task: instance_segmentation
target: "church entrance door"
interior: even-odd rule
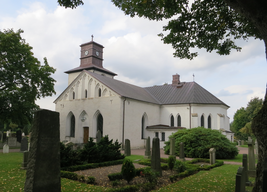
[[[83,133],[84,131],[83,138],[83,143],[87,143],[89,138],[89,127],[83,127]]]

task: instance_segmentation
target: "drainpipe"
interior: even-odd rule
[[[189,125],[190,130],[191,128],[191,104],[189,104],[189,122],[190,120]]]
[[[122,128],[122,149],[124,149],[124,130],[125,124],[124,126],[125,122],[125,104],[126,98],[124,98],[123,103],[123,113]]]

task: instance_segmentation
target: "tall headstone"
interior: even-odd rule
[[[216,149],[214,148],[210,148],[209,152],[210,156],[210,163],[211,165],[215,164],[216,160]]]
[[[124,152],[125,156],[131,156],[131,152],[130,141],[129,139],[125,139],[125,151]]]
[[[180,144],[179,158],[180,161],[185,161],[184,150],[184,144],[182,141]]]
[[[248,165],[247,158],[247,154],[243,154],[242,164],[244,176],[245,178],[246,185],[249,186],[251,185],[251,183],[248,178]]]
[[[238,146],[242,145],[241,144],[241,140],[238,140]]]
[[[6,143],[3,147],[3,153],[9,153],[9,147]]]
[[[28,141],[27,137],[23,137],[21,141],[21,146],[20,151],[27,151],[28,149]]]
[[[236,175],[236,179],[235,192],[245,192],[245,182],[244,171],[243,167],[239,167]]]
[[[16,134],[17,142],[21,143],[22,135],[22,134],[21,130],[17,130],[19,131],[16,131]]]
[[[59,122],[59,113],[57,112],[46,110],[39,110],[34,113],[34,118],[31,137],[31,148],[29,154],[29,158],[27,167],[26,178],[24,189],[25,192],[36,192],[34,191],[43,192],[61,192],[60,163],[60,145]]]
[[[253,142],[251,138],[249,138],[248,141],[248,158],[249,166],[248,170],[252,171],[255,170],[255,162],[254,147]]]
[[[170,138],[170,154],[171,156],[175,156],[176,158],[175,151],[175,138]]]
[[[24,151],[23,154],[23,158],[22,167],[20,168],[24,169],[28,169],[27,168],[28,161],[29,151]]]
[[[99,129],[97,132],[96,138],[96,142],[99,143],[101,139],[101,131]]]
[[[146,140],[146,146],[145,153],[145,157],[146,159],[150,159],[151,157],[150,141],[150,137],[149,136]]]
[[[162,172],[160,158],[160,145],[159,138],[153,138],[152,145],[152,150],[151,165],[151,169],[154,171],[159,173],[159,176],[162,176]]]
[[[242,140],[241,143],[241,145],[244,145],[244,140]]]

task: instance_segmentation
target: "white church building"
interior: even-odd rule
[[[129,138],[132,148],[144,148],[145,144],[145,140],[149,135],[150,138],[157,137],[160,139],[160,146],[163,147],[169,136],[180,129],[189,129],[201,126],[208,128],[222,131],[222,134],[226,135],[229,140],[233,141],[233,134],[229,129],[229,119],[227,115],[227,109],[230,107],[195,82],[181,82],[178,74],[173,75],[171,84],[147,87],[144,88],[124,82],[115,79],[116,74],[108,70],[103,67],[103,46],[97,43],[93,41],[80,45],[81,51],[80,66],[65,72],[68,74],[68,86],[59,96],[54,102],[56,105],[56,111],[60,113],[60,141],[67,140],[76,143],[86,143],[89,137],[96,138],[97,131],[100,130],[103,136],[108,135],[110,139],[117,140],[121,142]]]

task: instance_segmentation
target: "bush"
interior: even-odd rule
[[[176,153],[179,157],[180,142],[184,142],[184,153],[186,157],[195,158],[209,158],[209,149],[211,148],[215,148],[216,150],[216,158],[221,159],[229,159],[233,158],[238,154],[238,150],[236,146],[227,139],[226,136],[222,135],[220,131],[216,130],[208,129],[202,127],[198,127],[198,128],[180,130],[171,135],[170,138],[175,138],[175,143]],[[169,154],[170,148],[170,142],[168,141],[164,143],[166,144],[164,148],[165,154]]]
[[[125,159],[122,166],[121,171],[123,177],[128,183],[134,178],[136,174],[135,172],[135,168],[131,160],[129,159]]]
[[[171,171],[172,171],[173,168],[176,160],[176,157],[174,156],[169,156],[168,161],[168,166]]]
[[[108,192],[135,192],[139,190],[139,187],[135,185],[130,185],[132,186],[127,186],[119,188],[113,189],[109,189]]]
[[[61,177],[64,178],[70,179],[73,180],[78,180],[79,177],[78,176],[76,173],[65,171],[61,171]]]
[[[79,158],[78,151],[76,151],[72,150],[71,146],[65,146],[61,141],[60,143],[60,163],[61,167],[66,167],[79,164]]]
[[[186,170],[186,166],[184,162],[178,160],[175,162],[174,169],[174,170],[178,172],[179,173],[181,173],[185,171]]]
[[[146,180],[150,183],[157,184],[157,178],[159,175],[158,173],[154,171],[149,168],[150,169],[145,169],[143,173]]]
[[[95,184],[95,178],[91,176],[88,176],[86,182],[88,184]]]

